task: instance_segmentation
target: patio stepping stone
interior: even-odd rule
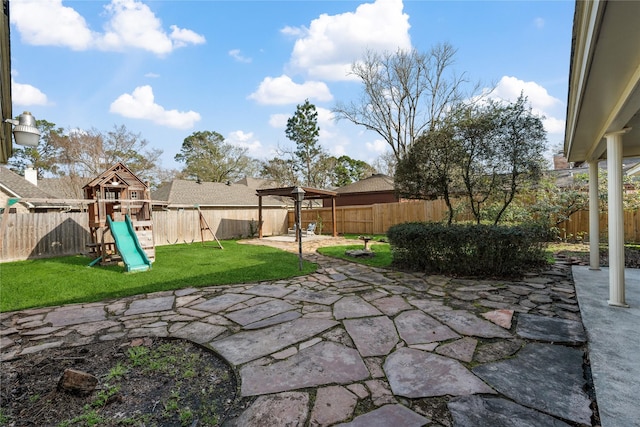
[[[294,320],[302,316],[301,312],[295,311],[288,311],[263,320],[243,326],[245,330],[258,329],[282,323]]]
[[[543,413],[523,406],[505,399],[499,398],[491,398],[479,396],[466,396],[452,399],[447,405],[451,413],[455,426],[500,427],[510,427],[514,426],[523,427],[569,427],[569,424]]]
[[[434,313],[436,318],[450,327],[457,332],[464,335],[481,337],[486,338],[511,338],[512,336],[508,331],[486,320],[480,319],[472,313],[464,310],[452,310],[442,312]]]
[[[477,339],[466,337],[447,344],[443,344],[437,347],[436,352],[441,355],[449,357],[465,362],[472,362],[474,352],[477,345]]]
[[[417,398],[449,395],[454,396],[468,395],[479,393],[495,393],[490,387],[464,367],[460,362],[443,356],[410,348],[401,348],[387,357],[384,366],[384,370],[394,395],[404,396],[410,398]]]
[[[533,343],[527,345],[512,359],[486,364],[473,368],[473,372],[483,379],[502,394],[520,404],[573,422],[591,425],[592,412],[590,408],[590,399],[583,390],[585,383],[582,366],[583,351],[558,345]]]
[[[261,304],[257,305],[226,314],[226,317],[243,326],[260,321],[273,316],[296,309],[296,307],[285,301],[279,300],[272,300]]]
[[[303,350],[283,361],[264,366],[247,365],[240,369],[242,396],[250,396],[274,393],[329,384],[347,384],[369,378],[369,373],[357,350],[330,341],[324,341]]]
[[[317,390],[315,402],[312,412],[310,421],[311,425],[318,426],[328,426],[345,420],[351,417],[358,401],[358,397],[351,392],[347,388],[340,386],[329,386],[320,388]]]
[[[497,325],[502,327],[508,330],[511,329],[514,310],[506,309],[501,309],[483,313],[481,316]]]
[[[305,424],[308,414],[308,409],[309,397],[307,393],[301,392],[286,392],[268,396],[261,396],[237,418],[228,424],[232,426],[242,427],[249,426],[301,426]]]
[[[242,294],[228,293],[213,298],[203,302],[189,307],[191,309],[206,311],[212,313],[218,313],[227,309],[237,304],[247,300],[253,298],[253,295],[246,295]]]
[[[175,296],[163,296],[165,297],[147,298],[133,301],[130,305],[128,310],[123,314],[126,316],[172,310],[175,299]]]
[[[273,285],[261,284],[250,288],[242,293],[252,294],[258,296],[264,296],[268,297],[281,298],[289,294],[295,290],[289,289],[283,286],[277,285]]]
[[[586,334],[582,322],[578,321],[527,314],[520,314],[518,318],[516,331],[519,336],[530,339],[541,341],[576,344],[580,344],[586,342]]]
[[[187,339],[200,344],[203,344],[212,340],[219,335],[225,332],[228,329],[225,327],[197,321],[188,324],[172,333],[173,336],[180,338]]]
[[[443,341],[456,338],[460,338],[460,336],[448,327],[439,322],[433,318],[418,310],[404,311],[393,320],[402,339],[410,345],[415,344],[424,344],[439,341]]]
[[[335,427],[386,427],[391,426],[414,427],[420,427],[425,425],[430,422],[430,419],[426,418],[399,404],[392,404],[383,406],[375,410],[357,417],[352,421],[348,423],[339,424]]]
[[[338,324],[338,322],[332,320],[299,318],[293,321],[279,324],[266,328],[257,330],[243,331],[228,337],[211,342],[210,346],[229,362],[236,366],[249,361],[257,359],[308,339]]]
[[[287,299],[291,299],[300,301],[313,303],[326,305],[330,305],[334,303],[341,298],[341,295],[337,295],[332,293],[321,291],[315,291],[304,289],[299,289],[294,292],[286,296]]]
[[[388,316],[394,316],[400,312],[408,310],[412,310],[414,307],[407,303],[405,299],[399,296],[390,296],[373,300],[372,303],[375,306],[381,311]]]
[[[356,346],[358,350],[363,357],[376,356],[386,356],[395,346],[399,340],[393,321],[384,315],[379,317],[356,319],[348,319],[343,322],[346,329]]]
[[[53,327],[74,325],[86,323],[106,320],[106,313],[103,306],[95,306],[91,307],[67,307],[51,311],[46,316],[44,321],[51,324]]]
[[[348,297],[345,297],[336,302],[333,309],[334,316],[336,320],[339,320],[347,318],[356,318],[372,316],[377,316],[382,314],[379,310],[358,296],[352,296]]]

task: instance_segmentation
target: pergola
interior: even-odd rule
[[[607,159],[608,181],[609,305],[626,307],[624,267],[624,233],[622,163],[622,158],[640,156],[640,27],[638,19],[640,15],[640,1],[616,1],[594,0],[590,1],[576,1],[573,29],[573,39],[564,150],[569,162],[587,162],[589,166],[590,269],[599,269],[598,162],[603,159]]]
[[[332,199],[332,236],[337,237],[336,204],[335,200],[338,194],[334,191],[326,190],[308,187],[282,187],[280,188],[260,189],[256,190],[259,200],[259,239],[263,238],[263,232],[262,228],[263,224],[262,205],[262,198],[265,196],[274,196],[289,197],[295,200],[296,196],[295,191],[299,189],[304,190],[304,200]]]

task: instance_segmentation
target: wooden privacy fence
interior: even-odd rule
[[[8,215],[8,220],[0,251],[0,261],[7,261],[70,255],[86,252],[86,245],[91,242],[87,213],[77,212],[49,212],[45,213],[13,213]],[[394,224],[415,221],[442,221],[447,215],[446,206],[442,200],[416,201],[359,206],[337,207],[337,233],[368,234],[383,234]],[[158,211],[153,213],[154,240],[156,245],[199,242],[201,238],[199,214],[196,209]],[[230,208],[201,209],[207,224],[220,240],[250,235],[252,226],[257,226],[257,208]],[[264,236],[286,234],[288,228],[293,226],[294,213],[283,208],[267,208],[263,210]],[[580,211],[559,226],[563,238],[588,240],[588,211]],[[322,223],[322,234],[332,234],[331,208],[303,209],[302,218],[304,228],[311,222]],[[627,210],[624,214],[624,233],[626,242],[640,243],[640,212]],[[606,240],[607,226],[607,214],[600,214],[600,227],[601,241]],[[204,237],[207,241],[214,240],[212,234],[205,230]]]
[[[449,213],[443,200],[419,200],[413,201],[357,206],[336,207],[337,233],[342,234],[385,234],[392,225],[406,222],[421,221],[443,221]],[[558,226],[562,238],[569,240],[584,240],[588,239],[589,224],[588,211],[580,211],[573,214],[569,220],[562,223]],[[302,211],[303,228],[311,222],[322,223],[322,234],[331,234],[331,208],[321,208],[317,209],[306,209]],[[625,211],[624,216],[624,230],[625,242],[632,243],[640,243],[640,211]],[[607,213],[600,213],[600,241],[606,241],[607,229]],[[288,223],[291,228],[294,221],[294,213],[289,211]]]
[[[7,223],[0,250],[0,262],[71,255],[87,252],[87,245],[92,242],[88,224],[88,214],[84,212],[45,212],[43,213],[12,213],[7,216]],[[153,212],[153,232],[155,245],[201,242],[200,220],[198,210],[194,209],[185,209]],[[250,236],[253,223],[257,234],[257,208],[239,208],[201,209],[206,222],[212,232],[220,239],[226,239]],[[263,208],[264,231],[268,234],[287,234],[287,208]],[[206,241],[215,240],[211,232],[204,230],[203,235]]]

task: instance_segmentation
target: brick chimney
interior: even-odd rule
[[[570,169],[569,168],[569,163],[567,159],[564,155],[560,154],[556,154],[553,156],[554,170]]]

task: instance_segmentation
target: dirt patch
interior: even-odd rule
[[[48,350],[1,363],[0,425],[13,426],[193,426],[215,426],[221,424],[237,403],[237,383],[232,369],[217,355],[188,341],[141,338],[133,340],[101,342],[73,348]],[[85,372],[98,378],[98,387],[86,396],[58,390],[58,382],[66,368]]]
[[[554,251],[555,255],[568,259],[572,264],[581,265],[589,265],[590,259],[589,249],[588,245],[576,244],[564,244],[560,245],[554,245]],[[625,249],[625,267],[630,268],[640,268],[640,248],[633,246],[627,246]],[[601,247],[599,252],[600,262],[600,266],[605,267],[609,267],[609,255],[607,247]]]

